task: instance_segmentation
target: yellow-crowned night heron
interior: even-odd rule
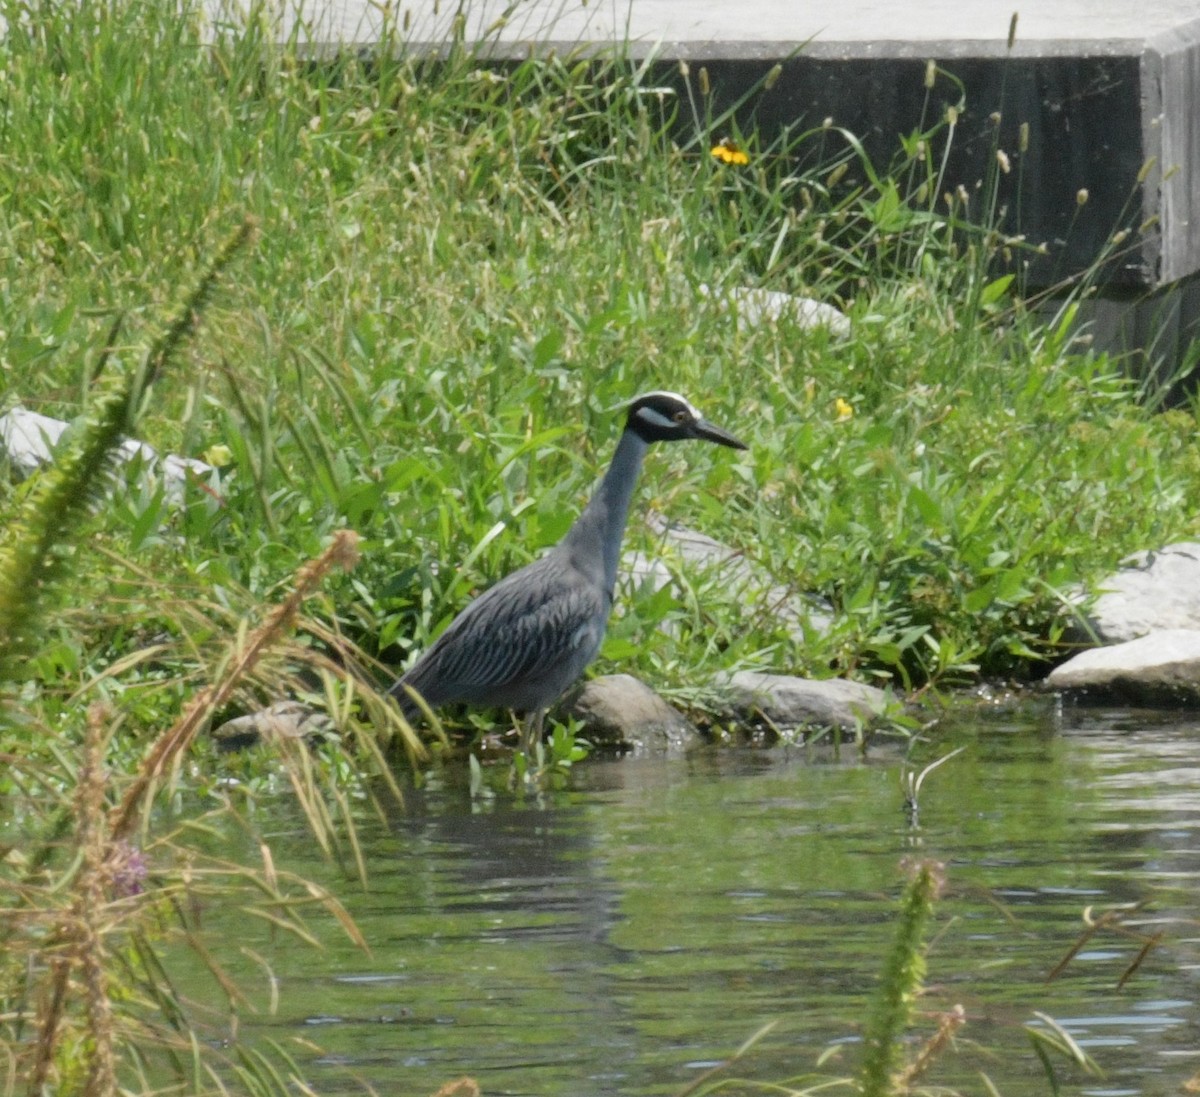
[[[612,603],[621,545],[631,499],[647,447],[655,442],[701,439],[738,449],[748,448],[733,435],[704,419],[684,397],[660,390],[637,397],[629,407],[626,424],[609,469],[580,517],[550,553],[506,577],[470,603],[391,689],[407,719],[415,719],[420,711],[409,691],[417,692],[431,709],[454,702],[513,709],[527,714],[522,746],[527,751],[540,736],[545,710],[581,675],[600,649]]]

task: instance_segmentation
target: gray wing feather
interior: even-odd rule
[[[558,676],[564,666],[573,668],[583,643],[598,643],[610,606],[610,598],[592,584],[582,580],[564,559],[551,555],[509,576],[467,606],[400,682],[415,687],[432,706],[454,700],[484,699],[489,690]]]

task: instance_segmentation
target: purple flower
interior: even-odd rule
[[[110,852],[109,863],[113,890],[118,897],[128,897],[141,894],[143,890],[143,883],[148,875],[148,866],[142,851],[123,838],[115,844]]]

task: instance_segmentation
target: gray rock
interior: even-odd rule
[[[888,693],[874,687],[841,679],[813,680],[789,675],[747,671],[741,671],[716,682],[717,691],[728,701],[735,719],[747,724],[767,722],[774,727],[785,730],[806,727],[833,728],[850,731],[871,725],[887,713],[892,704]]]
[[[770,617],[782,624],[796,641],[803,643],[809,633],[826,633],[832,624],[832,607],[817,596],[797,592],[777,584],[767,572],[750,561],[739,551],[708,536],[667,520],[663,515],[652,511],[647,518],[647,524],[661,540],[654,556],[634,551],[625,555],[623,580],[627,585],[625,596],[647,584],[653,592],[676,583],[670,562],[677,562],[682,571],[715,577],[723,587],[736,595],[736,603],[748,620]]]
[[[228,720],[212,730],[211,734],[223,750],[238,750],[245,749],[261,741],[269,742],[280,739],[304,739],[320,737],[332,733],[332,723],[327,714],[313,710],[298,701],[288,700],[275,703],[261,710]]]
[[[1121,643],[1162,629],[1200,629],[1200,542],[1182,542],[1158,550],[1138,552],[1123,561],[1120,569],[1097,586],[1098,596],[1088,612],[1088,618],[1097,637],[1105,643]]]
[[[741,323],[750,327],[770,323],[776,323],[784,317],[800,328],[824,327],[834,336],[847,337],[852,328],[848,317],[835,307],[819,300],[755,287],[732,287],[715,290],[703,283],[697,287],[703,296],[711,297],[724,307],[737,315]]]
[[[617,674],[591,679],[571,693],[559,707],[559,714],[573,717],[585,724],[584,737],[597,746],[607,748],[632,747],[636,750],[677,750],[700,743],[701,737],[695,726],[649,687],[631,675]]]
[[[1200,629],[1163,629],[1123,643],[1084,651],[1053,670],[1042,683],[1045,689],[1086,694],[1100,699],[1149,704],[1192,704],[1200,701]]]

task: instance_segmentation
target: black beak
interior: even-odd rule
[[[694,437],[739,450],[747,450],[748,446],[726,430],[705,419],[701,418],[692,424],[692,433]]]

